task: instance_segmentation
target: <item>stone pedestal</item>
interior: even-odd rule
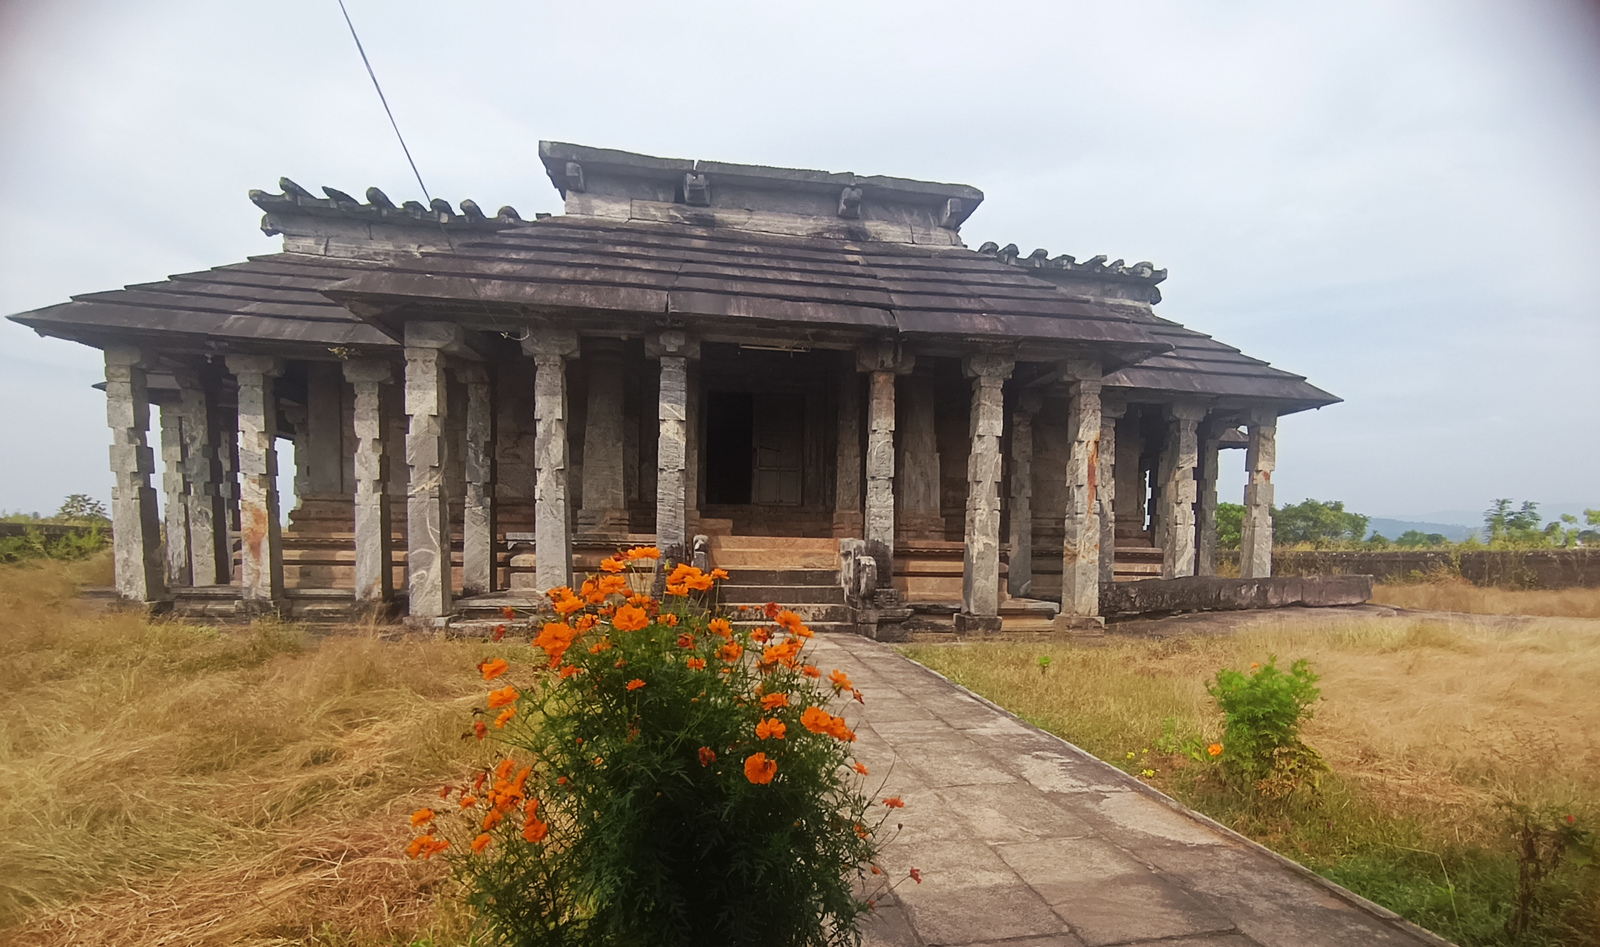
[[[863,538],[864,519],[862,509],[862,463],[860,443],[860,382],[851,356],[852,363],[841,366],[838,387],[838,418],[836,484],[833,530],[835,538]]]
[[[154,466],[154,455],[146,441],[149,424],[149,404],[146,371],[148,363],[146,353],[134,348],[116,346],[105,349],[107,415],[112,441],[109,453],[114,482],[112,497],[113,556],[117,593],[125,600],[144,603],[159,600],[165,596],[157,501],[150,479]]]
[[[160,410],[160,439],[164,470],[162,484],[165,497],[165,580],[168,588],[192,586],[192,568],[187,497],[185,423],[179,393],[166,392],[156,403]]]
[[[535,362],[534,410],[536,422],[535,449],[535,580],[538,591],[571,585],[571,515],[568,486],[569,466],[566,361],[580,353],[575,331],[540,329],[522,343],[524,352]]]
[[[657,405],[658,431],[656,486],[657,491],[656,536],[659,548],[682,559],[688,556],[688,510],[691,504],[690,488],[693,481],[690,476],[689,419],[691,405],[689,389],[689,362],[699,355],[699,344],[680,331],[667,331],[648,341],[646,354],[659,361],[660,369]]]
[[[1197,496],[1195,475],[1198,458],[1197,423],[1206,415],[1204,406],[1174,404],[1167,406],[1168,434],[1163,453],[1164,478],[1160,489],[1161,521],[1160,535],[1163,553],[1162,578],[1174,578],[1194,575],[1196,550],[1195,507]]]
[[[998,617],[999,598],[1000,488],[1002,477],[1001,439],[1004,432],[1003,385],[1013,372],[1014,362],[1011,358],[990,354],[969,355],[964,361],[964,372],[972,381],[968,486],[964,534],[963,613],[980,618]]]
[[[225,361],[238,382],[238,404],[242,589],[244,601],[260,607],[274,606],[284,597],[280,508],[276,485],[278,469],[275,442],[278,428],[275,379],[284,372],[283,360],[274,357],[231,355]]]
[[[449,490],[445,474],[449,450],[446,423],[448,412],[447,357],[444,350],[452,338],[459,339],[460,328],[449,324],[407,324],[404,409],[408,417],[405,458],[410,471],[407,495],[407,574],[409,616],[427,622],[450,615],[453,598]]]
[[[1100,537],[1099,560],[1099,583],[1102,590],[1114,583],[1118,493],[1120,474],[1116,466],[1122,459],[1119,449],[1117,433],[1119,420],[1126,414],[1127,406],[1120,396],[1107,395],[1102,391],[1101,408],[1101,432],[1098,453],[1099,466],[1097,478]],[[1137,468],[1137,454],[1132,464]]]
[[[1200,437],[1198,497],[1196,508],[1196,576],[1212,576],[1216,575],[1216,557],[1218,533],[1217,522],[1217,508],[1218,504],[1217,483],[1222,426],[1214,423],[1208,423],[1203,426]]]
[[[393,591],[390,510],[387,495],[389,464],[384,408],[385,386],[393,382],[393,370],[387,362],[362,360],[343,362],[343,377],[352,385],[354,397],[354,516],[355,550],[354,577],[355,600],[359,603],[376,604],[390,601]]]
[[[623,353],[620,339],[585,340],[582,354],[587,377],[587,386],[582,477],[582,508],[577,515],[577,531],[584,539],[623,542],[628,532],[624,471]]]
[[[1011,448],[1009,542],[1011,549],[1008,565],[1008,592],[1013,598],[1031,598],[1033,577],[1033,523],[1032,500],[1033,420],[1042,405],[1042,396],[1036,392],[1023,392],[1013,413]]]
[[[1245,510],[1241,546],[1241,579],[1266,578],[1272,574],[1273,529],[1271,510],[1274,499],[1273,473],[1275,469],[1275,452],[1276,414],[1268,408],[1252,411],[1249,421],[1247,459],[1247,484],[1244,497]]]
[[[1066,513],[1064,521],[1062,600],[1058,623],[1063,627],[1080,627],[1072,621],[1099,615],[1100,531],[1097,490],[1099,471],[1099,442],[1101,434],[1101,368],[1098,362],[1073,360],[1062,365],[1063,377],[1070,379],[1071,393],[1068,421],[1068,435],[1072,444],[1066,480]]]
[[[870,373],[867,427],[867,450],[865,464],[866,486],[864,509],[864,539],[870,543],[879,543],[892,565],[895,534],[895,375],[910,373],[915,363],[914,356],[899,351],[893,343],[882,343],[857,351],[857,371]],[[879,586],[886,589],[892,588],[892,576],[879,576]]]
[[[900,384],[902,425],[899,434],[897,533],[902,540],[943,540],[945,527],[941,507],[941,472],[937,441],[934,380],[931,376],[912,373],[905,376]]]
[[[462,368],[460,373],[467,392],[464,471],[463,536],[463,593],[467,595],[486,594],[495,590],[495,536],[494,417],[491,380],[487,367],[481,363],[469,363]]]
[[[174,374],[179,386],[179,408],[183,418],[184,458],[189,553],[191,558],[190,581],[195,586],[207,587],[231,582],[231,551],[228,541],[227,509],[220,484],[222,465],[221,454],[225,449],[216,401],[219,381],[211,371],[178,370]]]

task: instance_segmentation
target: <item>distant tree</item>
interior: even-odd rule
[[[1585,509],[1584,514],[1586,524],[1592,528],[1584,530],[1579,533],[1579,539],[1584,545],[1595,544],[1600,544],[1600,509]]]
[[[1380,533],[1376,532],[1364,541],[1363,545],[1368,548],[1374,550],[1385,550],[1391,545],[1390,541]]]
[[[1547,531],[1540,531],[1541,518],[1537,511],[1538,504],[1531,501],[1523,501],[1519,509],[1512,510],[1513,502],[1510,498],[1498,498],[1483,516],[1490,544],[1525,546],[1544,546],[1552,544],[1556,537]]]
[[[1220,502],[1217,507],[1216,516],[1219,548],[1228,549],[1238,549],[1242,541],[1242,526],[1246,508],[1239,504]]]
[[[90,523],[103,524],[110,521],[105,507],[100,501],[85,494],[72,494],[66,498],[55,515],[56,520],[73,523]]]
[[[1290,545],[1302,543],[1321,545],[1346,542],[1359,543],[1365,538],[1369,517],[1346,511],[1342,501],[1319,501],[1309,498],[1300,503],[1273,510],[1274,542],[1278,545]]]
[[[1418,530],[1413,529],[1405,532],[1395,541],[1395,545],[1404,548],[1424,548],[1444,545],[1448,542],[1447,537],[1442,534],[1434,533],[1425,534]]]

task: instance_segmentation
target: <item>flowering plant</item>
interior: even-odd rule
[[[833,700],[863,699],[845,673],[808,664],[810,630],[796,613],[768,605],[766,621],[734,624],[708,607],[725,572],[678,565],[665,579],[666,598],[658,603],[643,590],[659,552],[637,547],[610,559],[578,589],[558,588],[547,593],[558,620],[545,622],[533,641],[534,667],[495,658],[481,664],[482,675],[495,686],[475,724],[476,736],[501,741],[508,753],[497,767],[439,792],[459,830],[446,832],[447,817],[425,809],[412,818],[424,833],[411,843],[415,858],[446,851],[468,883],[471,902],[506,944],[837,944],[857,942],[857,918],[870,907],[865,882],[879,851],[873,835],[898,799],[877,810],[861,788],[867,768],[850,755],[856,734],[827,708]]]

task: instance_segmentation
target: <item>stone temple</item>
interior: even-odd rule
[[[251,192],[282,251],[9,317],[39,332],[104,350],[117,588],[122,597],[200,615],[397,613],[434,626],[507,604],[529,605],[627,543],[656,543],[671,557],[739,570],[726,594],[805,605],[809,621],[886,637],[917,627],[988,631],[1010,622],[1093,625],[1112,582],[1215,574],[1217,474],[1225,448],[1246,448],[1242,578],[1270,576],[1275,430],[1279,417],[1339,401],[1305,381],[1154,313],[1165,269],[962,242],[959,229],[984,199],[972,186],[648,156],[545,141],[539,154],[565,213],[526,221],[508,206],[489,216],[471,201],[396,204],[374,187],[361,199],[329,187],[320,198],[284,178],[280,193]],[[294,506],[280,528],[278,439],[294,443]],[[165,515],[158,514],[149,405],[159,405]]]

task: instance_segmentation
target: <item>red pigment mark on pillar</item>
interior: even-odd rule
[[[243,531],[243,541],[250,550],[254,558],[259,561],[262,555],[262,546],[267,536],[268,528],[268,521],[265,509],[252,506],[246,510],[248,519]]]
[[[1093,512],[1097,494],[1097,483],[1099,440],[1097,436],[1088,442],[1087,496],[1088,510]]]

